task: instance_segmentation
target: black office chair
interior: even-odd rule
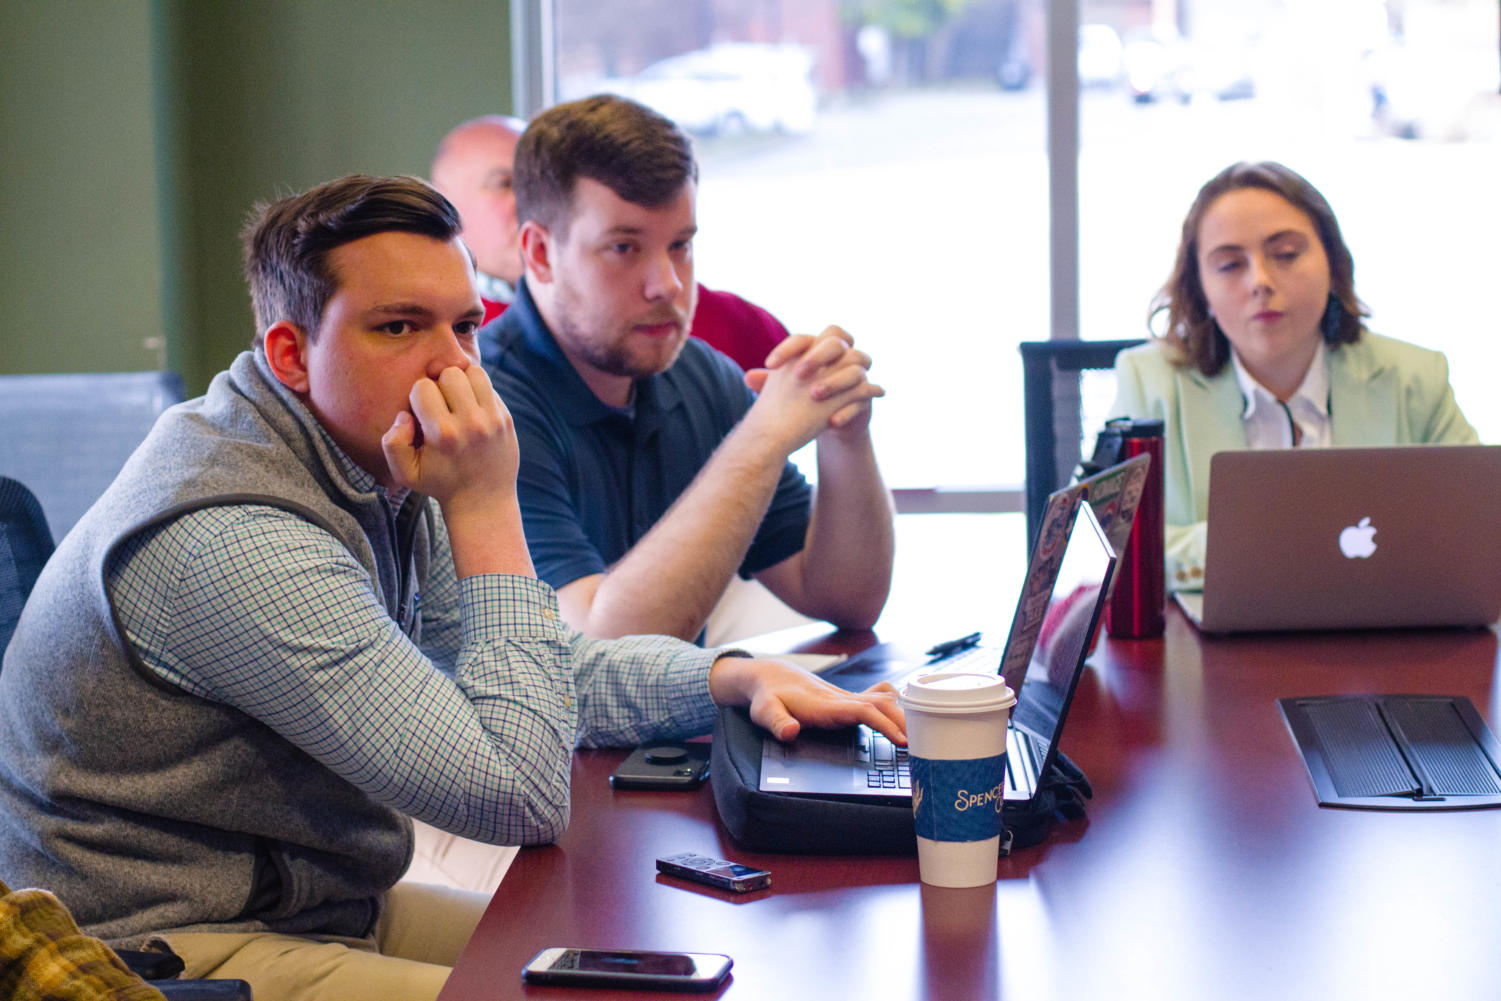
[[[184,398],[182,380],[173,372],[151,372],[24,375],[0,375],[0,424],[7,438],[0,452],[0,474],[28,483],[40,502],[56,540],[60,540],[117,475],[124,462],[145,437],[161,411]]]
[[[34,495],[22,482],[0,475],[0,658],[8,645],[25,602],[43,566],[55,547],[42,507]]]
[[[1112,369],[1118,352],[1145,342],[1141,339],[1101,341],[1055,340],[1019,343],[1023,362],[1027,529],[1029,544],[1035,539],[1048,494],[1069,482],[1083,457],[1084,433],[1080,376],[1086,371]]]
[[[40,502],[26,485],[10,477],[0,476],[0,662],[9,643],[26,601],[45,563],[54,550],[53,538]],[[119,955],[133,971],[147,979],[170,1001],[253,1001],[249,984],[239,980],[173,980],[183,968],[181,960],[171,953],[122,951]]]

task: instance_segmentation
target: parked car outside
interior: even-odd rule
[[[1369,63],[1372,122],[1380,133],[1401,138],[1458,141],[1491,135],[1501,109],[1501,99],[1496,98],[1496,54],[1492,46],[1419,47],[1395,41],[1371,54]]]
[[[1119,85],[1122,75],[1123,46],[1120,37],[1114,28],[1105,24],[1092,23],[1080,25],[1077,55],[1077,62],[1079,83],[1082,88],[1113,88]]]
[[[1138,29],[1128,33],[1123,42],[1122,60],[1124,73],[1132,98],[1140,104],[1161,100],[1189,101],[1194,91],[1192,61],[1188,46],[1175,31],[1160,29]]]
[[[636,100],[660,112],[690,132],[702,135],[729,134],[746,131],[770,131],[794,134],[811,133],[816,121],[817,95],[812,79],[813,55],[801,45],[742,42],[726,42],[664,58],[631,77],[604,80],[598,88]]]

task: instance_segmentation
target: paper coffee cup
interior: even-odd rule
[[[1016,695],[997,674],[947,672],[921,676],[907,685],[899,698],[906,717],[909,765],[921,881],[935,886],[971,887],[993,882],[996,878],[1003,807],[1007,723]]]

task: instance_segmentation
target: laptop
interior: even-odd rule
[[[1383,447],[1218,452],[1212,459],[1203,592],[1178,592],[1175,597],[1191,620],[1206,632],[1425,627],[1484,627],[1501,618],[1501,446],[1403,445]]]
[[[956,670],[1000,672],[1018,695],[1008,726],[1005,799],[1023,801],[1031,799],[1053,762],[1071,701],[1098,629],[1117,557],[1089,504],[1082,503],[1086,489],[1077,484],[1052,494],[1047,505],[1004,651],[971,647],[931,657],[912,657],[890,644],[873,648],[821,676],[832,683],[854,692],[884,679],[899,687],[917,675]],[[762,792],[896,803],[911,802],[905,749],[894,747],[885,737],[863,726],[835,731],[804,730],[794,742],[783,743],[768,735],[763,739],[759,787]]]

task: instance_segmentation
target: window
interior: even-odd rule
[[[1121,38],[1120,62],[1081,92],[1080,194],[1082,333],[1091,338],[1142,336],[1149,298],[1169,274],[1182,218],[1200,185],[1235,160],[1279,160],[1303,174],[1329,199],[1354,257],[1357,293],[1371,309],[1369,329],[1446,352],[1458,402],[1485,441],[1501,441],[1501,400],[1490,385],[1501,365],[1501,339],[1485,294],[1497,265],[1492,235],[1501,230],[1501,198],[1494,192],[1501,124],[1498,6],[1493,0],[1329,0],[1319,3],[1239,2],[1178,4],[1188,15],[1180,24],[1151,19],[1153,5],[1086,3],[1081,39],[1093,30]]]
[[[871,376],[889,391],[877,405],[874,429],[883,469],[892,486],[993,487],[1022,481],[1019,340],[1048,336],[1046,172],[1039,62],[1041,4],[711,0],[556,0],[558,99],[608,90],[632,96],[674,118],[694,135],[701,168],[696,254],[699,280],[765,305],[793,331],[815,332],[834,322],[848,329],[875,360]]]
[[[554,92],[561,100],[610,89],[657,106],[695,134],[701,163],[699,278],[762,304],[799,332],[839,322],[875,357],[872,375],[890,394],[877,404],[876,437],[883,468],[893,487],[946,487],[1018,507],[1023,457],[1018,341],[1050,336],[1050,289],[1071,293],[1075,279],[1050,259],[1050,185],[1067,171],[1049,169],[1045,69],[1050,46],[1077,63],[1079,140],[1054,139],[1053,150],[1078,164],[1078,330],[1091,339],[1143,336],[1148,303],[1170,267],[1181,218],[1199,185],[1234,159],[1279,159],[1306,175],[1330,198],[1357,260],[1357,290],[1372,309],[1371,329],[1447,351],[1460,404],[1486,440],[1501,440],[1501,395],[1488,391],[1501,349],[1483,291],[1495,266],[1488,235],[1501,230],[1501,201],[1492,190],[1501,121],[1498,105],[1497,4],[1489,0],[1337,0],[1314,4],[1261,0],[1086,0],[1050,13],[1078,31],[1073,46],[1050,25],[1045,0],[543,0],[553,22]]]

